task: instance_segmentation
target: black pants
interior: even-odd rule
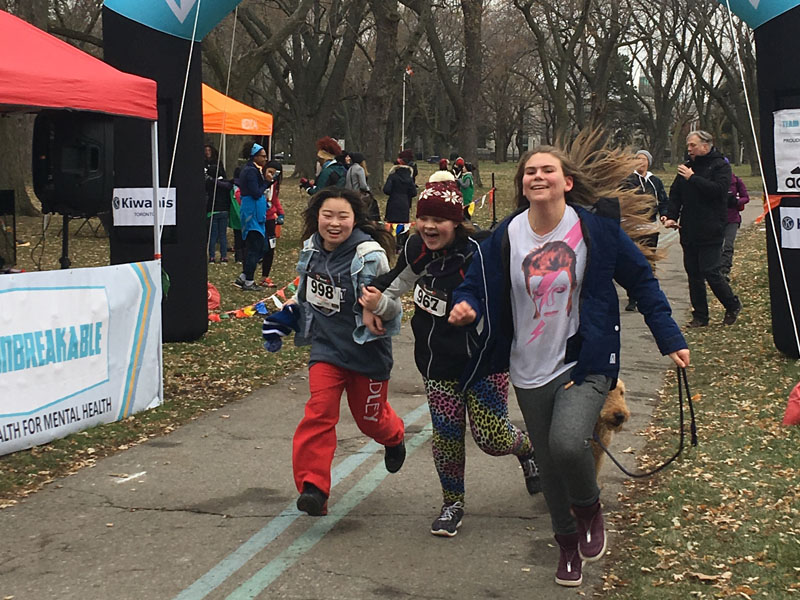
[[[657,248],[659,235],[660,234],[657,233],[644,236],[641,239],[643,245],[650,248]],[[654,275],[656,270],[655,261],[650,261],[650,262]],[[628,299],[629,303],[633,302],[632,297],[628,293]]]
[[[256,231],[250,231],[245,238],[246,253],[243,268],[243,272],[246,281],[253,281],[256,268],[259,260],[262,256],[264,247],[264,236],[260,233]]]
[[[275,234],[276,228],[276,219],[268,219],[265,223],[266,240],[265,240],[262,257],[262,277],[266,278],[270,274],[275,252],[274,246],[276,238]]]
[[[244,241],[241,233],[241,229],[233,229],[234,245],[234,257],[236,262],[244,262],[245,248]]]
[[[705,245],[682,244],[684,265],[688,278],[690,296],[693,318],[703,322],[709,322],[709,310],[707,300],[706,281],[718,300],[722,303],[726,310],[735,310],[739,305],[739,301],[721,272],[721,262],[722,240],[718,243]]]

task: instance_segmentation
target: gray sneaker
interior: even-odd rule
[[[464,504],[459,501],[451,503],[445,503],[442,507],[440,516],[434,521],[431,527],[431,533],[434,535],[452,537],[457,534],[457,528],[461,526],[464,513]]]
[[[240,289],[243,291],[251,291],[256,292],[261,291],[264,289],[254,282],[242,282]]]

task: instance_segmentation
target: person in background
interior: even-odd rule
[[[536,147],[521,156],[514,180],[517,210],[494,229],[471,264],[464,281],[455,291],[448,321],[456,326],[482,322],[482,330],[460,383],[467,388],[487,361],[508,366],[512,384],[534,447],[542,485],[560,555],[555,578],[556,584],[572,587],[582,584],[582,563],[599,560],[606,551],[606,534],[590,440],[608,391],[616,385],[620,367],[620,314],[615,282],[632,292],[662,354],[668,355],[679,368],[689,366],[690,352],[649,264],[643,253],[622,228],[647,222],[638,212],[642,199],[617,187],[630,172],[630,157],[601,143],[603,131],[580,134],[568,152],[549,146]],[[627,209],[620,222],[620,207]]]
[[[242,227],[241,222],[241,191],[239,187],[239,176],[241,171],[241,167],[236,167],[232,181],[232,189],[230,193],[230,201],[229,224],[233,232],[234,244],[234,257],[235,261],[241,263],[244,261],[245,249],[241,231]]]
[[[371,192],[368,182],[368,172],[364,154],[357,152],[353,152],[349,154],[351,165],[347,172],[345,188],[359,193],[365,203],[369,219],[378,222],[381,220],[380,210],[377,202]]]
[[[471,163],[465,162],[460,175],[457,180],[463,197],[463,204],[464,216],[467,220],[471,220],[472,215],[474,211],[474,206],[473,201],[475,189],[474,182],[474,177],[472,173],[473,167]]]
[[[271,185],[267,191],[267,209],[265,225],[265,242],[262,257],[262,279],[258,285],[265,287],[276,287],[274,281],[269,277],[273,263],[277,241],[276,226],[283,225],[285,217],[284,211],[279,198],[282,175],[282,165],[276,161],[270,161],[265,164],[263,171],[265,181]]]
[[[678,172],[670,189],[667,215],[661,217],[665,227],[679,230],[683,256],[684,268],[687,274],[693,318],[688,327],[706,327],[710,319],[706,288],[706,282],[725,309],[722,324],[734,325],[742,308],[742,303],[720,271],[727,214],[727,198],[732,179],[731,167],[713,144],[713,136],[705,131],[697,130],[689,133],[686,138],[688,161],[678,166]]]
[[[720,272],[727,281],[730,281],[730,276],[733,260],[735,240],[741,223],[741,213],[750,199],[745,184],[736,174],[732,172],[732,178],[727,197],[727,221],[724,232],[724,239],[722,251]]]
[[[453,162],[452,171],[454,177],[458,180],[464,168],[465,164],[465,160],[461,157],[457,157]]]
[[[649,170],[652,163],[652,155],[646,150],[640,150],[635,153],[636,165],[634,172],[625,180],[623,187],[636,190],[637,194],[646,195],[653,199],[646,208],[648,217],[652,225],[653,232],[641,237],[641,243],[652,248],[657,248],[659,234],[656,228],[657,219],[662,215],[666,215],[668,198],[662,181]],[[631,312],[636,310],[636,303],[630,295],[625,310]],[[655,271],[655,262],[651,260],[651,265]]]
[[[268,204],[265,195],[266,190],[271,186],[271,182],[267,182],[264,178],[262,170],[267,161],[266,151],[261,145],[254,143],[247,152],[250,158],[240,171],[239,182],[240,192],[242,201],[240,209],[242,228],[242,236],[245,243],[246,252],[242,272],[234,282],[235,286],[244,291],[259,291],[263,288],[254,282],[255,269],[263,253],[266,230],[265,226]]]
[[[391,168],[382,192],[388,196],[385,214],[385,221],[390,224],[391,229],[396,238],[398,252],[401,250],[407,238],[410,225],[410,214],[412,199],[417,193],[417,187],[414,181],[412,168],[404,163],[403,159],[398,158],[395,165]]]
[[[402,160],[404,164],[411,168],[413,173],[413,180],[416,184],[416,178],[418,174],[418,168],[416,163],[414,159],[414,152],[412,148],[407,148],[398,153],[398,159]]]
[[[415,310],[411,323],[415,341],[414,352],[415,361],[423,379],[433,426],[432,447],[434,463],[442,489],[443,505],[430,530],[433,535],[453,537],[462,523],[465,505],[465,436],[468,416],[473,439],[483,451],[493,456],[515,455],[521,463],[528,493],[533,494],[541,490],[530,437],[510,422],[508,415],[508,371],[503,369],[497,372],[490,369],[468,389],[459,389],[458,380],[470,357],[470,345],[478,335],[475,327],[457,327],[447,322],[453,291],[463,280],[470,263],[478,252],[478,242],[469,236],[475,232],[464,220],[460,189],[449,171],[437,171],[430,178],[417,203],[416,234],[410,237],[391,272],[378,277],[361,292],[360,304],[382,320],[390,320],[402,311],[401,296],[414,289]],[[380,323],[372,332],[378,334],[382,332]]]
[[[207,215],[210,221],[210,231],[208,247],[209,263],[215,263],[215,253],[216,245],[219,244],[221,263],[227,263],[227,237],[228,219],[230,208],[230,192],[232,188],[232,183],[226,179],[224,166],[220,160],[218,151],[212,145],[204,145],[204,168],[205,186],[207,198]]]
[[[317,140],[316,144],[317,150],[317,159],[321,169],[315,180],[310,181],[305,178],[301,178],[300,183],[300,187],[306,190],[309,195],[313,195],[317,192],[327,187],[333,187],[344,188],[345,184],[346,168],[343,163],[337,160],[337,156],[342,156],[343,152],[341,147],[336,140],[327,136]]]

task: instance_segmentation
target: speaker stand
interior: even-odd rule
[[[62,255],[59,260],[62,269],[69,269],[71,262],[68,256],[69,242],[69,225],[70,217],[66,215],[62,215]]]

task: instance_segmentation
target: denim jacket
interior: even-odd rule
[[[351,282],[357,295],[362,286],[370,285],[375,277],[389,271],[389,265],[384,249],[376,242],[371,240],[363,242],[357,246],[350,266]],[[308,266],[316,250],[311,237],[304,241],[297,267],[301,279],[297,288],[296,298],[301,309],[299,331],[295,336],[295,343],[298,346],[311,344],[311,325],[313,320],[314,312],[305,300],[305,289]],[[383,337],[390,337],[396,335],[400,330],[402,315],[402,311],[391,319],[383,323],[386,333],[380,336],[373,335],[364,324],[362,318],[362,309],[356,300],[353,306],[356,326],[353,332],[353,339],[356,343],[361,344]]]

